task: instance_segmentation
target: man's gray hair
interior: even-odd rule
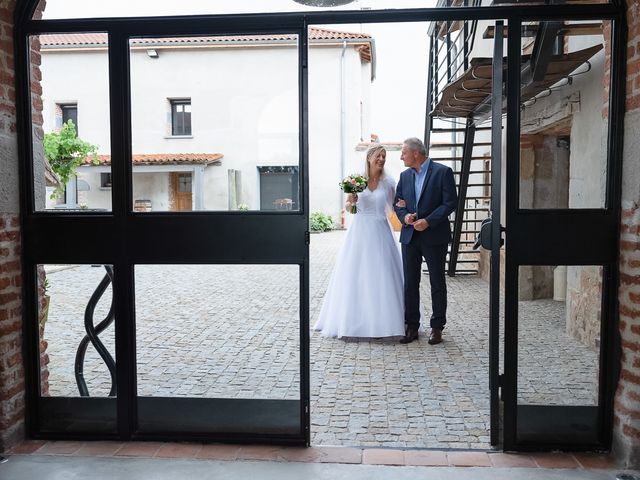
[[[412,137],[405,140],[404,143],[410,149],[417,152],[426,157],[427,155],[427,151],[425,146],[423,142],[417,137]]]

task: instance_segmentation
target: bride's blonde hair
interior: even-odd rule
[[[375,145],[371,146],[367,152],[366,156],[365,165],[365,177],[368,179],[370,176],[370,159],[376,157],[380,153],[384,151],[386,155],[386,150],[380,143]],[[384,175],[384,168],[381,175]]]

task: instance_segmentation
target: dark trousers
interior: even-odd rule
[[[447,293],[445,275],[445,266],[447,250],[447,244],[437,245],[423,245],[418,235],[414,234],[410,244],[402,244],[402,251],[404,279],[405,324],[408,329],[418,329],[420,322],[420,289],[422,259],[424,258],[427,264],[431,290],[432,312],[429,327],[443,329],[446,323]]]

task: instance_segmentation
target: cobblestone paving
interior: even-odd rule
[[[312,442],[317,445],[342,445],[444,448],[488,448],[489,405],[488,398],[488,284],[475,277],[448,278],[449,296],[448,324],[442,345],[429,346],[425,339],[403,346],[392,340],[337,340],[311,333],[311,392]],[[245,398],[299,398],[299,305],[298,266],[136,266],[138,389],[140,395]],[[546,299],[521,303],[521,339],[519,367],[519,402],[524,403],[564,404],[593,404],[596,398],[597,354],[564,334],[564,304]],[[78,395],[73,376],[74,353],[83,334],[82,321],[85,305],[105,270],[83,265],[48,274],[52,304],[44,338],[49,342],[50,395],[62,396]],[[341,231],[311,236],[311,325],[315,322],[334,261],[344,235]],[[92,395],[107,395],[110,383],[106,369],[90,347],[84,373]],[[97,320],[105,316],[111,296],[110,288],[96,311]],[[113,353],[113,326],[100,336]],[[428,280],[423,283],[423,297],[429,314]]]

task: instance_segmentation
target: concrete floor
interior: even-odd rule
[[[389,466],[239,461],[232,462],[200,460],[173,459],[113,458],[46,456],[11,456],[8,462],[0,465],[0,479],[5,480],[78,480],[82,479],[101,480],[162,480],[191,479],[207,480],[211,479],[296,480],[307,479],[348,480],[399,480],[420,478],[434,480],[615,480],[622,471],[602,470],[588,470],[509,468],[401,467]]]

